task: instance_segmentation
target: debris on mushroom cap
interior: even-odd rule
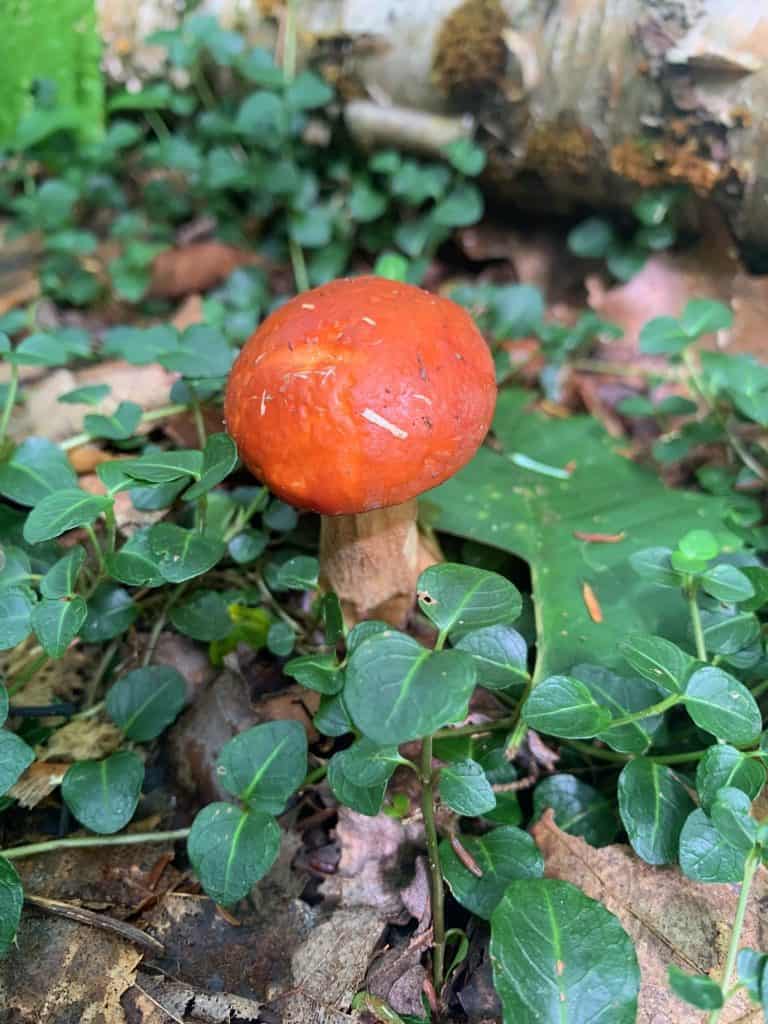
[[[489,429],[496,397],[494,368],[489,348],[467,313],[452,301],[407,284],[370,276],[337,280],[295,297],[269,316],[243,348],[229,377],[225,405],[226,424],[246,465],[286,502],[328,515],[351,514],[402,503],[448,479],[472,457]]]

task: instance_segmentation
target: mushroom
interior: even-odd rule
[[[490,425],[496,398],[494,366],[488,346],[466,311],[452,301],[410,285],[372,276],[336,280],[298,295],[270,315],[244,346],[231,372],[225,397],[225,420],[245,465],[285,502],[321,513],[320,583],[338,594],[348,623],[373,616],[401,626],[410,610],[420,569],[416,497],[449,478],[474,456]]]

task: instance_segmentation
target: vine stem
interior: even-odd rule
[[[693,628],[697,657],[702,661],[707,662],[707,655],[702,624],[700,611],[697,598],[697,589],[692,585],[688,590],[688,603],[691,620]]]
[[[15,403],[19,382],[19,366],[12,362],[11,366],[9,382],[4,405],[0,419],[0,446],[4,443],[13,408]]]
[[[608,724],[607,728],[613,728],[630,724],[656,714],[661,714],[682,701],[682,697],[678,694],[673,694],[658,703],[636,712],[613,720]]]
[[[140,423],[149,423],[169,417],[187,411],[188,407],[186,404],[182,404],[176,403],[152,410],[143,413],[140,419]],[[59,443],[59,447],[65,451],[81,446],[93,440],[94,436],[89,433],[81,433],[65,439]]]
[[[434,739],[446,739],[463,736],[481,735],[491,732],[513,728],[516,721],[516,716],[507,716],[496,720],[485,723],[470,724],[453,728],[448,727],[435,732],[432,737]]]
[[[753,848],[746,859],[740,893],[729,946],[726,963],[721,984],[725,1002],[725,997],[736,962],[740,940],[750,893],[751,885],[760,862],[760,855]],[[722,1007],[710,1013],[709,1024],[718,1024]]]
[[[153,625],[141,663],[141,667],[144,668],[150,664],[162,630],[166,623],[168,613],[172,607],[185,591],[188,584],[182,583],[174,589],[160,611]]]
[[[129,845],[181,840],[188,837],[191,830],[187,828],[170,831],[161,831],[149,833],[129,833],[112,836],[101,836],[57,839],[30,844],[0,851],[0,857],[9,860],[18,859],[63,849],[97,847],[119,845]]]
[[[421,760],[422,805],[431,883],[433,927],[433,979],[436,992],[440,993],[443,983],[445,948],[445,924],[443,879],[440,864],[438,838],[434,810],[434,775],[432,766],[433,738],[429,736],[423,740]]]

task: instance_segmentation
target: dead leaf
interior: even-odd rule
[[[265,1010],[262,1003],[235,994],[221,992],[209,993],[171,979],[139,971],[134,986],[125,993],[122,1000],[126,1024],[171,1024],[175,1022],[195,1021],[201,1024],[222,1024],[226,1022],[236,1021],[240,1024],[279,1024],[278,1020]]]
[[[378,913],[371,908],[358,907],[336,910],[330,918],[317,926],[291,956],[292,985],[285,998],[273,998],[272,1004],[280,1016],[281,1024],[348,1024],[352,1000],[361,987],[371,956],[385,929],[385,925]]]
[[[673,995],[666,980],[670,962],[689,972],[698,971],[716,977],[723,968],[739,893],[737,885],[702,885],[686,879],[677,868],[649,866],[638,858],[627,845],[613,845],[597,849],[557,828],[552,810],[548,810],[531,831],[544,857],[546,876],[572,882],[615,914],[635,944],[642,974],[637,1024],[691,1024],[691,1010]],[[768,929],[761,907],[768,894],[768,872],[761,867],[755,881],[740,944],[762,950],[768,941]],[[721,1016],[722,1023],[757,1024],[762,1013],[750,1006],[747,996],[740,994],[729,1001]]]
[[[212,666],[205,647],[178,633],[165,631],[160,634],[153,656],[153,664],[164,665],[176,668],[184,678],[187,689],[186,704],[192,704],[211,682],[216,674],[216,669]]]
[[[582,592],[583,600],[592,621],[599,624],[603,621],[603,614],[601,606],[593,588],[588,582],[584,581],[582,584]]]
[[[123,741],[122,731],[110,722],[96,721],[91,717],[72,720],[52,734],[38,754],[39,761],[76,761],[102,758],[117,749]]]
[[[8,795],[17,801],[23,808],[32,809],[55,790],[62,782],[70,763],[46,763],[35,761],[26,770],[17,782],[8,790]]]
[[[135,401],[146,411],[167,405],[170,389],[176,377],[157,364],[135,366],[123,361],[111,361],[72,372],[67,369],[52,370],[41,380],[25,389],[26,401],[24,406],[13,415],[12,434],[17,441],[31,435],[58,441],[82,432],[84,412],[112,413],[121,401]],[[112,391],[98,406],[92,407],[58,402],[60,396],[78,387],[107,382]]]
[[[203,299],[200,294],[195,293],[188,296],[184,299],[171,319],[171,325],[177,330],[181,332],[187,328],[196,324],[200,323],[204,320]]]
[[[430,931],[414,936],[411,941],[403,941],[381,953],[369,969],[366,981],[366,989],[373,995],[379,997],[396,1012],[402,1014],[409,1014],[420,1018],[423,1014],[422,993],[427,974],[421,960],[424,953],[432,944],[432,932]]]
[[[37,1024],[123,1024],[125,1017],[120,1001],[123,993],[133,985],[142,955],[133,944],[107,932],[28,909],[23,915],[15,946],[0,964],[0,1002],[5,1020],[31,1021]]]
[[[172,298],[194,293],[204,292],[223,281],[238,267],[261,262],[257,254],[216,241],[204,241],[165,250],[156,257],[153,266],[150,292],[153,296]]]
[[[335,834],[341,853],[337,873],[322,882],[321,890],[327,898],[336,900],[343,906],[365,906],[375,908],[382,917],[392,923],[406,924],[412,916],[403,901],[402,891],[413,879],[416,857],[422,852],[423,830],[421,823],[406,823],[383,814],[372,818],[340,806]]]
[[[114,461],[116,457],[93,444],[85,444],[67,452],[67,456],[71,466],[79,476],[93,473],[97,466],[107,461]]]

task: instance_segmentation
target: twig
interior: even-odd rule
[[[89,926],[116,933],[121,937],[154,953],[162,956],[165,952],[165,947],[161,942],[132,925],[103,914],[100,914],[69,902],[48,899],[25,893],[25,902],[55,916],[59,916]]]

